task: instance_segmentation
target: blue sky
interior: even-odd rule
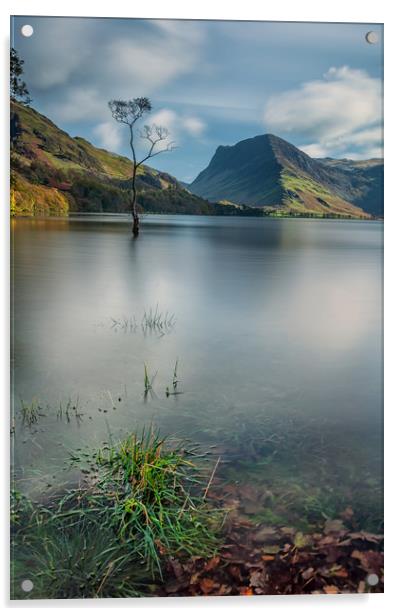
[[[81,135],[96,145],[128,155],[126,128],[112,120],[107,103],[112,98],[150,97],[154,112],[145,122],[165,125],[179,148],[153,159],[154,166],[189,182],[207,165],[217,146],[233,144],[242,139],[269,132],[283,137],[313,156],[327,156],[363,159],[382,155],[382,89],[383,29],[382,25],[253,22],[27,17],[18,16],[12,19],[12,43],[25,61],[25,78],[33,99],[33,107],[46,115],[73,136]],[[376,45],[367,44],[364,36],[370,29],[377,32],[380,40]],[[34,27],[34,34],[28,38],[21,36],[21,26],[28,23]]]

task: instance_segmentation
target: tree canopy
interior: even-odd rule
[[[24,62],[19,56],[17,51],[13,48],[11,48],[10,55],[10,95],[12,99],[28,105],[32,102],[26,83],[23,81],[22,76],[24,72],[23,68]]]

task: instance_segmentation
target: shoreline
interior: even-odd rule
[[[141,213],[143,223],[148,217],[176,217],[226,219],[259,219],[278,220],[282,219],[287,220],[302,220],[323,221],[368,222],[366,223],[377,222],[384,223],[384,218],[372,218],[359,217],[361,218],[338,216],[315,216],[285,215],[252,215],[248,216],[244,215],[216,215],[208,214],[204,215],[200,214],[178,213]],[[70,214],[58,216],[50,215],[40,215],[34,216],[19,214],[10,216],[10,221],[15,220],[67,220],[75,218],[110,218],[117,217],[123,220],[131,221],[131,214],[119,212],[71,212]]]

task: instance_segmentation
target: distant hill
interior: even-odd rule
[[[132,165],[128,158],[95,147],[85,139],[78,137],[72,138],[46,117],[31,108],[11,101],[11,136],[13,145],[11,153],[11,214],[28,216],[41,215],[65,215],[71,212],[129,212],[130,192],[130,179],[132,172]],[[246,213],[246,208],[239,208],[235,205],[213,204],[189,192],[172,176],[144,165],[140,170],[137,183],[139,207],[145,212],[164,213],[242,215]]]
[[[349,183],[348,200],[360,207],[365,211],[376,217],[383,217],[384,211],[384,168],[383,159],[378,158],[359,161],[344,159],[323,158],[315,160],[337,171],[339,170],[347,175]]]
[[[209,164],[197,177],[188,188],[192,193],[212,201],[226,201],[264,209],[269,213],[326,216],[342,216],[360,218],[383,215],[383,162],[379,160],[357,162],[353,161],[326,159],[313,159],[290,143],[276,136],[268,134],[244,140],[233,146],[219,146]]]

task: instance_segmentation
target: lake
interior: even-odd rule
[[[221,458],[220,472],[228,481],[249,482],[273,492],[274,501],[255,513],[273,521],[277,510],[290,523],[301,499],[299,518],[307,522],[303,495],[313,493],[318,501],[310,515],[330,515],[332,507],[351,504],[373,528],[380,527],[383,390],[382,325],[383,228],[382,222],[179,216],[148,216],[143,220],[141,236],[135,242],[130,235],[130,220],[119,216],[72,217],[68,219],[20,219],[12,221],[13,379],[15,425],[14,444],[14,471],[21,490],[37,496],[50,492],[61,480],[70,481],[71,472],[62,467],[71,450],[101,443],[152,422],[164,432],[189,438]],[[33,427],[22,424],[20,408],[31,404],[43,415]],[[289,490],[302,486],[299,502],[284,500],[282,485]],[[157,311],[158,326],[146,326],[142,316]],[[144,396],[144,365],[153,388]]]

